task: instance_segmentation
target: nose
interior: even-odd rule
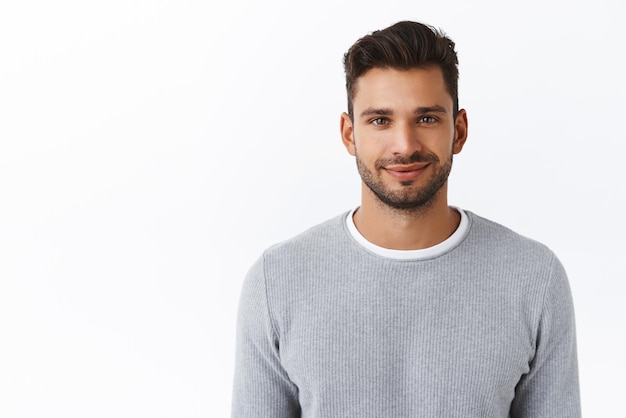
[[[418,130],[414,123],[406,123],[400,123],[396,125],[391,139],[391,150],[393,154],[409,156],[417,152],[422,152],[422,144],[419,138]]]

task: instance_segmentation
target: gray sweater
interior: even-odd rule
[[[358,244],[347,228],[345,214],[312,228],[298,236],[269,248],[250,270],[244,282],[239,303],[232,416],[244,418],[321,417],[379,418],[388,417],[531,417],[535,418],[580,417],[580,408],[573,306],[566,273],[555,255],[543,245],[467,211],[468,226],[453,247],[425,258],[401,260],[381,256]]]

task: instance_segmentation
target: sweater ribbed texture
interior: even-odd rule
[[[345,214],[315,227],[294,238],[269,248],[250,270],[243,284],[239,308],[232,416],[237,418],[390,417],[530,417],[537,418],[580,417],[573,303],[564,269],[549,248],[467,211],[470,224],[467,234],[455,248],[426,260],[399,260],[381,257],[358,245],[345,228]]]

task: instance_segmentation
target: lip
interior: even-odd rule
[[[430,163],[413,163],[415,164],[401,165],[393,165],[385,167],[383,169],[393,177],[399,180],[412,180],[418,177]]]

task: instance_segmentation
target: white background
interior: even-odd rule
[[[450,184],[450,203],[473,211],[547,244],[559,255],[569,274],[577,314],[583,411],[589,417],[617,416],[623,409],[623,379],[626,374],[624,234],[624,74],[625,8],[617,1],[398,1],[310,2],[304,5],[286,1],[58,1],[4,1],[0,6],[0,417],[221,417],[229,415],[237,302],[244,274],[265,247],[359,204],[359,181],[354,164],[340,143],[338,122],[345,105],[342,55],[357,38],[401,20],[419,20],[441,28],[456,42],[460,63],[460,102],[469,115],[470,136],[463,153],[456,157]]]

